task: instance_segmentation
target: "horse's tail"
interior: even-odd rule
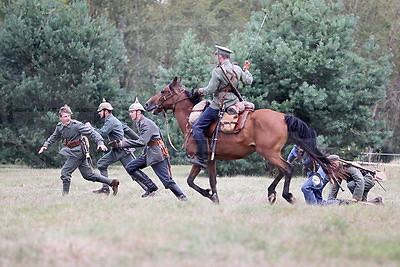
[[[285,121],[288,127],[288,140],[292,142],[300,147],[319,163],[323,166],[324,171],[328,171],[329,174],[332,165],[331,161],[327,157],[327,155],[321,152],[318,148],[316,144],[316,132],[312,129],[307,126],[305,122],[298,118],[292,115],[285,115]]]

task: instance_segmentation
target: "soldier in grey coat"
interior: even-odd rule
[[[107,137],[109,141],[108,145],[112,147],[109,152],[99,159],[97,165],[101,175],[108,177],[108,166],[120,160],[125,169],[128,163],[135,159],[133,152],[135,148],[127,149],[119,149],[116,144],[124,139],[124,134],[135,140],[140,137],[130,128],[125,124],[121,123],[112,113],[113,108],[111,104],[107,102],[104,98],[103,101],[99,106],[97,111],[101,119],[105,119],[103,127],[100,129],[95,129],[103,138]],[[137,182],[146,192],[141,197],[147,197],[155,192],[158,188],[148,176],[142,171],[138,170],[131,175],[132,180]],[[102,193],[109,194],[110,190],[108,184],[103,184],[102,188],[92,191],[95,193]],[[85,126],[92,126],[88,121]]]
[[[190,163],[198,165],[202,168],[207,168],[208,152],[208,146],[204,134],[206,130],[217,118],[220,108],[225,110],[229,107],[239,102],[239,98],[234,92],[234,88],[237,89],[240,81],[244,85],[250,85],[253,80],[252,74],[249,72],[250,64],[247,60],[243,68],[243,69],[237,65],[230,62],[230,54],[234,53],[228,48],[216,45],[216,50],[215,54],[219,63],[213,70],[211,74],[212,76],[208,84],[205,88],[198,88],[198,94],[203,95],[213,95],[213,99],[210,106],[205,110],[192,126],[193,136],[196,142],[196,154],[197,158],[189,159]]]
[[[136,121],[136,123],[139,133],[139,139],[135,140],[128,140],[126,139],[119,142],[119,147],[123,148],[138,147],[144,147],[142,154],[139,157],[132,161],[126,166],[126,170],[131,174],[140,169],[151,166],[155,173],[166,188],[171,190],[179,200],[184,201],[188,199],[173,179],[170,168],[168,151],[164,143],[160,129],[154,122],[143,115],[144,109],[137,99],[129,108],[131,118]]]
[[[344,163],[339,161],[339,156],[335,155],[330,155],[328,158],[333,162],[339,166],[337,167],[343,169],[343,177],[347,182],[347,186],[351,193],[352,193],[352,197],[351,201],[354,202],[363,201],[367,201],[368,194],[371,189],[375,184],[372,176],[368,173],[362,173],[362,170],[350,165]],[[339,187],[336,183],[332,185],[331,190],[328,197],[328,200],[332,200],[336,199],[339,189]]]
[[[86,127],[83,123],[71,119],[72,112],[69,106],[66,105],[60,108],[59,113],[60,122],[57,125],[54,132],[44,143],[38,153],[41,154],[49,147],[61,138],[65,147],[60,150],[60,154],[67,157],[67,160],[64,164],[61,170],[61,178],[63,185],[63,195],[67,195],[69,192],[72,173],[78,168],[84,179],[95,182],[105,183],[111,186],[115,196],[117,194],[119,182],[117,179],[110,179],[100,174],[94,172],[86,158],[83,150],[84,142],[82,135],[88,135],[95,140],[97,144],[97,148],[106,151],[107,147],[103,144],[103,139],[100,134],[95,131],[90,127]]]

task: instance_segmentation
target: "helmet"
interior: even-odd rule
[[[66,104],[59,109],[59,114],[64,113],[68,113],[72,115],[73,114],[70,107]]]
[[[136,99],[134,103],[130,105],[129,110],[129,111],[133,111],[138,110],[145,111],[144,107],[140,104],[137,97],[136,98]]]
[[[106,102],[106,100],[107,99],[103,98],[103,101],[99,106],[97,110],[98,112],[103,110],[105,109],[110,111],[114,109],[113,108],[110,103]]]

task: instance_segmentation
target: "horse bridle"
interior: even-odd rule
[[[179,92],[177,93],[175,93],[175,89],[174,88],[173,89],[171,84],[168,85],[170,93],[167,95],[168,94],[163,94],[163,96],[159,98],[155,106],[158,110],[163,112],[166,113],[167,113],[167,111],[163,105],[163,103],[172,97],[176,95],[178,95],[177,100],[176,98],[172,104],[172,114],[175,110],[175,105],[187,99],[189,99],[189,97],[188,97],[181,99],[180,100],[180,96],[185,92],[185,89],[181,86],[178,88]]]

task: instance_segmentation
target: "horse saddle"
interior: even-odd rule
[[[240,132],[243,128],[245,124],[247,117],[250,112],[254,111],[254,104],[250,102],[245,101],[241,101],[227,108],[222,117],[220,127],[220,131],[227,133],[236,133]],[[190,115],[189,116],[189,124],[192,125],[199,118],[201,114],[210,104],[210,100],[203,100],[194,106]],[[211,125],[206,133],[207,136],[211,136],[211,135],[214,130],[216,126],[217,122],[216,122]]]

